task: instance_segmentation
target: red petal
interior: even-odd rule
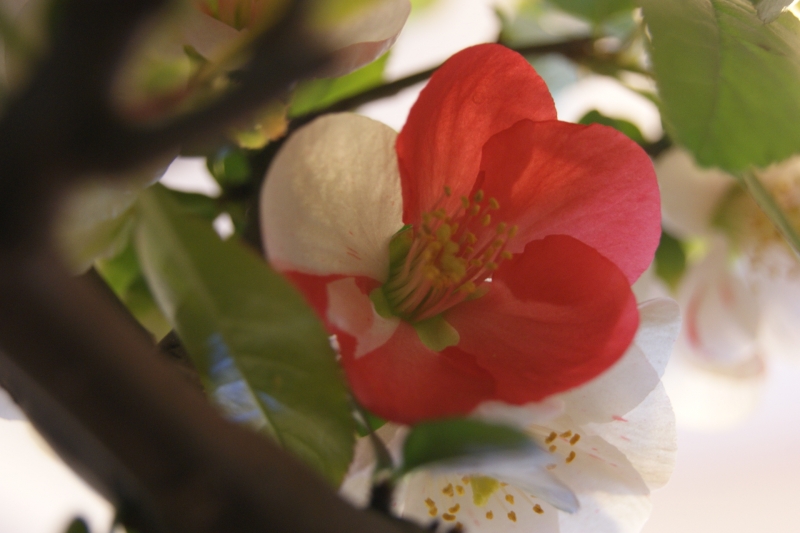
[[[475,356],[478,365],[490,372],[497,382],[497,399],[516,404],[533,402],[580,385],[601,373],[619,359],[631,343],[638,326],[638,312],[636,302],[625,277],[614,264],[586,245],[568,236],[551,236],[528,244],[523,254],[501,264],[493,279],[490,292],[477,300],[465,302],[445,313],[445,317],[460,333],[461,339],[458,348]]]
[[[413,327],[402,321],[392,338],[379,348],[358,358],[353,358],[356,342],[354,337],[341,332],[337,332],[344,367],[353,392],[361,404],[374,413],[386,419],[411,425],[422,420],[468,414],[481,402],[494,397],[494,386],[492,378],[475,364],[471,355],[454,361],[445,355],[432,351],[423,345]]]
[[[483,44],[466,49],[451,57],[433,76],[412,108],[407,121],[397,140],[397,150],[403,187],[404,223],[418,223],[423,212],[432,210],[434,206],[447,208],[449,203],[435,205],[443,195],[443,186],[448,185],[453,189],[452,207],[458,206],[460,195],[469,195],[478,173],[482,146],[494,134],[507,128],[522,119],[555,120],[556,112],[553,101],[544,82],[525,59],[517,53],[497,44]]]
[[[527,242],[552,234],[568,234],[589,245],[614,262],[625,274],[630,282],[635,281],[651,262],[660,238],[660,199],[653,165],[644,151],[624,135],[611,128],[598,125],[586,126],[553,121],[536,123],[525,120],[494,136],[484,146],[481,170],[485,172],[481,186],[487,195],[499,200],[500,210],[491,216],[496,220],[518,225],[520,230],[509,250],[515,252],[521,250]]]

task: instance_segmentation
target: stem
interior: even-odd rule
[[[740,174],[739,177],[760,208],[767,216],[791,248],[799,260],[800,258],[800,236],[785,215],[782,210],[768,190],[764,186],[762,182],[751,169]]]

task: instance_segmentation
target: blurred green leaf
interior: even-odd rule
[[[512,14],[508,14],[500,10],[496,10],[496,14],[500,20],[501,26],[499,41],[508,47],[520,47],[560,42],[571,39],[590,37],[592,33],[592,26],[585,21],[568,16],[551,4],[540,0],[524,0]]]
[[[522,431],[506,426],[493,424],[471,419],[451,419],[419,424],[413,427],[405,441],[403,449],[403,462],[400,473],[405,474],[417,468],[435,463],[450,462],[469,457],[491,455],[525,450],[537,447]]]
[[[572,14],[596,23],[600,23],[613,16],[626,11],[632,11],[636,6],[634,0],[550,0],[550,2],[565,11]]]
[[[221,212],[217,200],[204,194],[185,192],[164,188],[164,194],[169,195],[184,210],[191,214],[206,220],[211,221],[215,219]]]
[[[70,524],[64,533],[90,533],[90,529],[84,520],[79,518],[75,518]]]
[[[161,312],[147,285],[142,273],[134,247],[133,242],[129,241],[128,245],[118,254],[111,258],[98,261],[95,265],[96,269],[120,300],[143,326],[152,333],[155,339],[160,339],[173,328]]]
[[[758,16],[763,22],[768,23],[772,22],[779,17],[782,12],[792,4],[794,0],[749,0],[756,8]]]
[[[621,119],[612,118],[605,115],[596,110],[592,110],[582,117],[579,122],[581,124],[589,124],[596,123],[612,127],[624,134],[639,145],[643,145],[647,142],[644,138],[641,132],[637,126],[631,122]]]
[[[247,152],[237,147],[224,147],[211,157],[207,157],[207,166],[209,171],[223,189],[227,187],[241,185],[247,182],[251,177],[252,171]]]
[[[759,19],[752,5],[746,0],[642,0],[644,16],[652,38],[651,55],[662,101],[662,116],[671,137],[691,151],[702,166],[717,166],[735,173],[751,166],[763,167],[786,158],[800,149],[800,21],[788,12],[767,26]]]
[[[351,73],[341,77],[312,80],[301,83],[296,90],[289,111],[289,117],[297,117],[323,109],[339,101],[377,86],[383,84],[383,74],[388,57],[388,52],[375,61]]]
[[[686,255],[681,242],[667,232],[662,231],[660,242],[655,255],[655,268],[657,276],[664,280],[673,290],[682,278],[686,268]]]
[[[342,374],[324,329],[300,295],[262,260],[238,242],[220,240],[208,223],[186,215],[162,187],[158,186],[144,193],[137,205],[139,215],[135,234],[138,254],[148,281],[162,309],[171,321],[206,384],[206,388],[231,419],[248,424],[271,437],[322,473],[336,485],[341,481],[352,458],[355,430]]]

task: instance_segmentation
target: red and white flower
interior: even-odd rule
[[[455,55],[430,79],[399,135],[385,125],[351,113],[320,118],[291,137],[274,160],[262,192],[261,209],[264,243],[270,262],[294,281],[337,338],[343,365],[354,394],[366,408],[387,419],[404,423],[468,413],[486,401],[524,405],[582,385],[615,363],[631,344],[640,318],[630,286],[651,261],[660,235],[659,194],[648,156],[628,138],[608,127],[560,123],[544,82],[521,56],[499,45],[474,46]]]
[[[676,302],[666,299],[657,299],[640,304],[641,323],[633,343],[621,360],[600,376],[567,393],[556,395],[541,403],[516,407],[494,402],[482,404],[472,416],[513,425],[527,432],[541,446],[542,452],[436,468],[413,473],[402,482],[393,503],[394,513],[424,523],[435,519],[447,525],[462,524],[469,533],[492,533],[534,531],[538,533],[638,533],[651,512],[650,491],[667,482],[674,466],[676,450],[675,419],[663,386],[659,382],[679,329],[680,319]],[[369,438],[359,440],[356,455],[341,491],[354,504],[366,505],[375,457]],[[389,423],[377,431],[398,460],[405,431],[404,427]]]

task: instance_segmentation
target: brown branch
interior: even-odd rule
[[[108,91],[122,54],[142,22],[162,8],[167,0],[62,0],[51,50],[25,90],[9,103],[0,124],[0,379],[43,435],[82,476],[123,509],[125,519],[144,533],[202,533],[289,532],[350,533],[422,531],[412,525],[347,506],[325,482],[262,436],[228,422],[156,350],[152,342],[96,285],[70,276],[56,258],[49,240],[49,221],[63,184],[90,172],[131,169],[187,141],[200,139],[222,130],[286,88],[290,82],[316,69],[325,57],[300,29],[301,1],[290,10],[286,20],[255,42],[252,58],[235,88],[205,109],[153,127],[135,127],[121,121],[110,107]]]

